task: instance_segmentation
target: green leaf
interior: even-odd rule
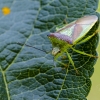
[[[85,56],[79,54],[71,51],[69,52],[72,56],[72,58],[74,62],[78,69],[79,69],[80,73],[78,76],[70,63],[69,67],[68,70],[67,70],[57,63],[54,63],[53,58],[51,54],[52,47],[50,41],[47,36],[51,32],[55,32],[55,29],[57,25],[61,25],[64,21],[66,19],[68,23],[81,17],[85,15],[97,14],[98,16],[100,15],[95,12],[98,4],[98,0],[62,0],[8,0],[0,0],[0,8],[6,7],[10,8],[10,13],[5,15],[1,10],[0,15],[0,100],[86,100],[86,96],[87,96],[90,90],[91,86],[91,82],[90,77],[92,76],[94,69],[94,67],[93,67],[96,62],[97,58],[92,58]],[[82,51],[96,55],[96,49],[98,42],[98,34],[96,34],[92,39],[85,43],[80,45],[77,45],[75,48]],[[29,44],[30,45],[46,51],[46,52],[41,51],[24,45],[25,44]],[[61,60],[63,61],[67,64],[69,63],[68,59],[66,58],[65,60]],[[87,35],[92,34],[92,30],[91,32]],[[18,44],[18,42],[23,44],[23,45]],[[8,11],[7,8],[6,11]]]

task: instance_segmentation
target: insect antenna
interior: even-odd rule
[[[31,47],[44,52],[47,53],[46,51],[40,49],[27,44],[23,44],[19,42],[17,42],[17,44],[29,46],[27,47]]]

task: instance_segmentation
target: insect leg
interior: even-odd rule
[[[57,62],[67,68],[67,64],[62,63],[61,61],[55,60]]]
[[[71,57],[69,53],[66,51],[68,57],[70,62],[74,68],[77,74],[78,74],[78,70],[77,70]]]
[[[62,63],[62,62],[57,60],[57,57],[58,59],[60,55],[61,57],[62,53],[58,53],[58,54],[54,56],[54,61],[55,61],[64,66],[65,67],[67,67],[67,64]]]
[[[75,49],[72,47],[70,47],[72,50],[78,53],[85,55],[96,58],[98,58],[98,56],[96,56],[89,54],[86,53]]]
[[[76,44],[79,44],[84,43],[85,42],[92,38],[94,35],[98,33],[98,31],[95,32],[91,35],[87,37],[81,41]]]

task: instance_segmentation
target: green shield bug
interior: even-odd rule
[[[61,62],[57,61],[57,57],[58,58],[64,53],[66,53],[69,60],[69,61],[72,65],[76,71],[78,74],[78,72],[75,66],[74,62],[71,57],[69,53],[69,49],[72,49],[73,51],[78,53],[84,55],[92,57],[96,57],[94,58],[98,57],[91,54],[88,54],[82,51],[78,50],[77,50],[74,48],[72,47],[76,45],[76,44],[80,44],[85,42],[92,38],[97,32],[96,33],[97,27],[96,28],[92,35],[90,35],[86,37],[87,33],[93,28],[98,21],[98,17],[95,15],[88,15],[86,16],[85,16],[74,21],[66,25],[64,25],[64,27],[57,29],[58,30],[54,33],[50,33],[48,36],[48,38],[49,38],[51,42],[53,47],[52,52],[53,57],[54,55],[54,60],[60,63],[66,67],[66,64],[65,64]],[[32,46],[25,44],[27,46],[32,47]],[[34,48],[40,50],[40,49],[33,47]],[[17,43],[20,44],[22,43]],[[43,51],[42,49],[41,51]]]
[[[86,55],[92,57],[98,57],[90,54],[87,54],[87,53],[74,49],[73,46],[77,45],[75,44],[80,44],[85,42],[92,38],[97,32],[95,32],[97,31],[93,32],[93,34],[87,37],[85,37],[89,31],[89,30],[93,29],[92,28],[96,23],[97,21],[98,23],[98,17],[95,15],[91,15],[89,16],[85,16],[81,18],[80,18],[77,20],[70,23],[59,29],[56,29],[58,30],[54,33],[52,33],[49,35],[48,36],[51,42],[53,47],[52,54],[53,56],[54,54],[54,58],[57,62],[57,58],[63,54],[64,53],[66,53],[69,60],[69,61],[72,65],[76,71],[77,73],[77,70],[74,64],[74,62],[71,57],[69,53],[69,49],[72,49],[73,51],[83,55]],[[66,66],[66,64],[65,64],[61,62],[60,62],[61,64]]]

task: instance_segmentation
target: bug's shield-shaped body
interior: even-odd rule
[[[73,47],[72,49],[72,46],[80,42],[88,41],[88,40],[96,34],[92,33],[94,34],[90,36],[83,40],[84,37],[88,32],[95,24],[98,20],[98,17],[95,15],[91,15],[89,16],[85,16],[81,18],[79,18],[79,19],[75,21],[70,23],[71,24],[66,25],[58,30],[54,33],[52,33],[48,36],[52,43],[53,47],[52,53],[55,57],[55,59],[60,56],[63,52],[66,52],[69,59],[69,60],[74,67],[75,69],[74,63],[71,58],[68,52],[69,47],[70,48],[79,53],[84,54],[82,55],[93,56],[89,54],[87,54],[85,53],[74,49]]]

